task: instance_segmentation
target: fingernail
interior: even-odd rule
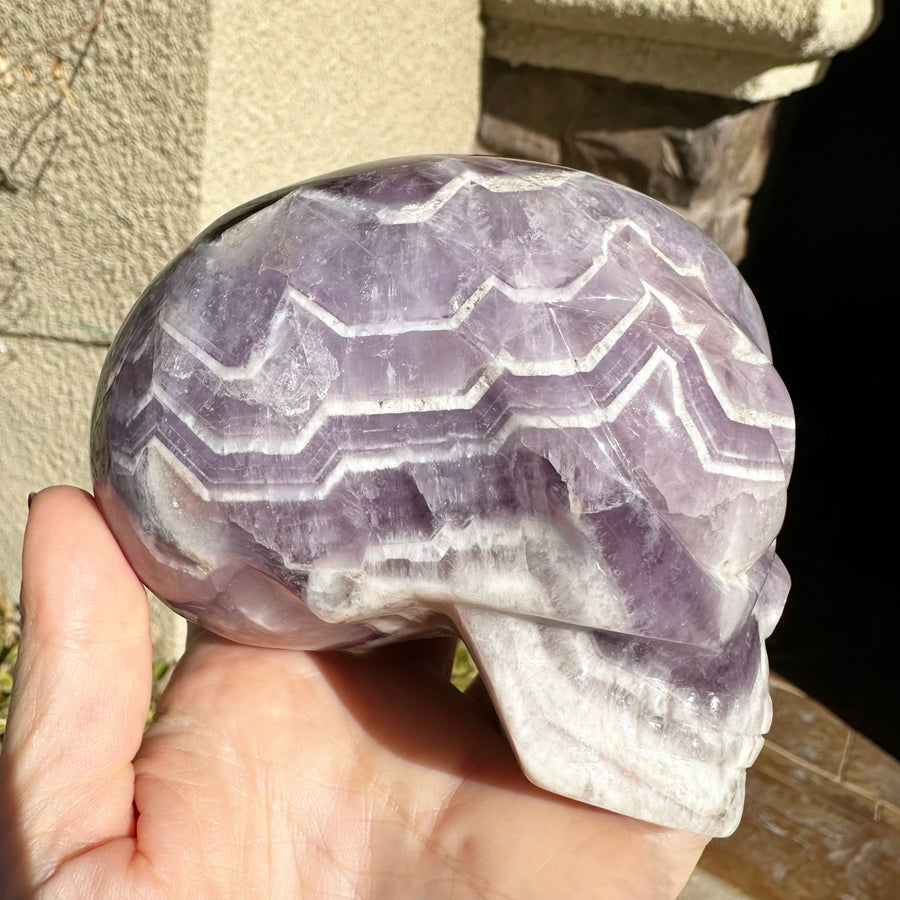
[[[27,501],[28,507],[30,510],[34,496],[35,498],[37,492],[33,491],[29,493]]]

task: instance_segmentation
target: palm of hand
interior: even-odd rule
[[[197,897],[410,898],[675,898],[706,843],[701,837],[664,829],[552,796],[528,784],[484,703],[455,691],[446,678],[446,646],[441,641],[388,648],[365,655],[313,654],[242,647],[203,633],[195,636],[162,700],[153,726],[143,735],[149,684],[149,642],[144,594],[88,496],[70,488],[41,493],[32,510],[24,553],[23,608],[26,614],[12,711],[0,765],[0,816],[10,834],[0,851],[0,870],[9,872],[0,896]]]

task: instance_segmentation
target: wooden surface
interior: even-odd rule
[[[900,763],[785,680],[773,675],[771,681],[774,717],[766,745],[747,777],[747,797],[741,826],[731,838],[712,841],[702,857],[698,870],[681,895],[681,900],[868,900],[900,900]],[[897,698],[884,697],[886,706],[897,706]]]

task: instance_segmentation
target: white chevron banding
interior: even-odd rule
[[[138,360],[144,356],[150,344],[151,340],[152,330],[149,328],[140,344],[134,349],[129,348],[127,354],[121,354],[115,362],[109,369],[102,387],[103,394],[107,392],[115,381],[117,381],[122,368],[126,365],[132,366]]]
[[[291,301],[316,318],[341,337],[392,336],[417,332],[457,330],[470,316],[478,304],[494,288],[512,302],[526,304],[570,303],[577,298],[583,288],[607,262],[609,242],[625,228],[633,230],[679,275],[686,278],[696,278],[706,285],[699,267],[679,267],[654,246],[648,234],[628,220],[619,220],[603,234],[601,250],[588,267],[563,287],[538,289],[532,288],[516,288],[493,275],[487,277],[449,317],[415,321],[346,324],[308,295],[291,286],[287,287],[270,320],[267,339],[259,342],[257,351],[242,365],[228,366],[218,361],[164,318],[160,321],[162,329],[218,378],[226,382],[245,380],[255,377],[275,352],[275,343],[271,338],[288,316]],[[645,291],[649,289],[659,296],[663,295],[642,281]]]
[[[464,391],[413,398],[398,397],[379,400],[324,400],[296,433],[282,438],[230,436],[216,432],[156,382],[135,404],[129,414],[132,422],[153,398],[180,419],[212,452],[221,455],[251,453],[291,456],[301,453],[330,418],[472,410],[502,375],[567,377],[593,371],[656,299],[666,311],[674,331],[690,344],[709,387],[726,416],[735,422],[757,428],[793,428],[793,418],[736,404],[723,387],[699,342],[705,327],[688,321],[676,301],[643,280],[644,292],[615,327],[581,356],[570,355],[559,359],[520,359],[501,349]],[[680,267],[656,247],[648,233],[625,218],[610,223],[601,238],[600,251],[587,268],[561,288],[517,288],[490,274],[449,316],[418,321],[345,323],[304,292],[289,285],[269,320],[267,339],[257,343],[247,361],[235,366],[222,364],[162,316],[160,324],[165,333],[221,382],[232,383],[255,379],[278,350],[277,333],[296,307],[345,339],[440,331],[458,331],[490,291],[496,290],[514,304],[545,305],[553,316],[553,306],[572,303],[609,260],[610,240],[628,228],[680,277],[697,279],[709,291],[700,265]],[[673,410],[688,435],[702,467],[710,473],[756,481],[777,481],[785,479],[781,467],[716,460],[687,408],[677,362],[657,346],[651,357],[607,405],[596,404],[591,411],[566,415],[512,413],[486,445],[471,439],[474,455],[496,451],[520,428],[557,428],[590,429],[616,420],[662,366],[671,378]],[[468,172],[454,178],[425,201],[394,210],[378,210],[383,223],[427,222],[466,185],[477,184],[496,192],[536,190],[566,182],[572,173],[561,171],[522,177],[480,175]],[[393,449],[389,454],[355,453],[341,459],[318,486],[310,486],[311,498],[325,496],[348,472],[372,471],[416,460],[398,458]],[[769,361],[734,323],[730,324],[742,363],[769,366]],[[226,488],[227,498],[212,489],[220,499],[247,499],[239,488]],[[460,451],[440,451],[432,460],[450,458]],[[415,448],[415,458],[422,462],[422,447]],[[297,500],[297,487],[285,488]],[[557,326],[560,338],[565,342],[565,333]]]
[[[488,276],[457,308],[452,316],[430,319],[383,322],[346,323],[318,303],[316,299],[291,286],[286,289],[286,294],[311,315],[318,319],[335,333],[345,338],[379,336],[392,336],[417,332],[457,330],[470,316],[479,303],[494,288],[513,303],[531,305],[567,304],[576,299],[582,290],[609,260],[609,245],[611,240],[627,228],[639,235],[669,267],[681,277],[697,279],[708,289],[700,267],[679,267],[653,245],[648,234],[628,220],[618,220],[603,233],[600,251],[587,268],[564,286],[549,288],[517,288],[494,275]]]
[[[432,195],[425,200],[405,205],[397,209],[383,208],[377,211],[378,220],[383,224],[391,225],[421,223],[431,218],[462,189],[474,183],[494,193],[505,193],[541,190],[550,187],[556,187],[568,181],[578,173],[564,170],[525,173],[521,175],[493,175],[466,170],[446,183]]]
[[[533,305],[555,303],[568,303],[578,296],[584,287],[608,261],[607,246],[615,231],[604,237],[603,249],[587,268],[564,286],[552,288],[516,288],[494,275],[488,276],[457,308],[452,316],[431,319],[351,324],[345,323],[318,303],[315,299],[291,286],[285,292],[295,303],[324,324],[335,333],[346,338],[381,336],[393,336],[410,333],[457,330],[466,321],[483,298],[494,288],[513,303]]]
[[[444,411],[473,409],[502,374],[508,373],[518,376],[566,376],[593,371],[649,305],[651,296],[663,304],[672,319],[674,329],[689,341],[702,367],[708,383],[724,412],[733,421],[756,427],[776,427],[793,428],[793,420],[788,417],[735,405],[724,391],[697,340],[702,329],[687,323],[675,303],[651,286],[617,326],[580,358],[568,357],[558,360],[518,360],[503,350],[462,393],[377,400],[327,400],[319,406],[296,434],[279,439],[223,435],[213,431],[187,408],[156,383],[152,388],[152,395],[194,431],[199,439],[215,453],[222,454],[259,452],[270,455],[294,455],[302,452],[328,418]],[[644,384],[638,381],[627,386],[617,397],[612,406],[554,420],[569,427],[592,427],[602,422],[614,420]],[[199,348],[195,349],[204,365],[209,359],[217,376],[221,370],[233,377],[236,371],[257,370],[261,363],[257,357],[248,366],[229,368],[214,361]],[[190,352],[195,353],[194,343],[169,327],[166,331]],[[692,440],[703,442],[694,425]],[[757,362],[768,364],[767,358],[760,353]],[[141,410],[151,398],[147,396],[137,407]],[[719,474],[737,474],[722,470]],[[683,396],[679,380],[679,396]],[[666,355],[672,366],[677,365]]]
[[[780,427],[794,429],[795,424],[793,416],[773,413],[750,407],[736,405],[723,387],[706,354],[699,345],[698,340],[705,327],[688,322],[676,303],[664,294],[651,286],[647,286],[652,295],[661,303],[668,313],[674,331],[686,339],[692,347],[701,367],[708,385],[728,418],[735,422],[761,428]],[[753,344],[739,328],[733,326],[732,333],[738,343],[741,361],[749,365],[766,366],[770,364],[769,358]]]
[[[152,386],[152,396],[188,426],[209,449],[220,455],[257,452],[269,455],[296,455],[302,452],[328,418],[470,410],[475,407],[497,380],[507,372],[516,375],[567,375],[592,371],[626,330],[627,326],[620,330],[612,331],[580,360],[567,358],[556,368],[553,361],[516,361],[504,350],[465,391],[457,394],[439,394],[416,398],[404,397],[381,400],[327,400],[320,404],[296,434],[275,440],[270,436],[228,436],[213,431],[187,407],[157,384]],[[645,303],[635,305],[643,310],[650,297],[645,294]],[[590,427],[588,420],[584,427]]]
[[[614,422],[647,384],[660,368],[665,368],[670,377],[674,413],[690,438],[701,467],[709,473],[756,482],[783,483],[786,475],[781,464],[751,466],[713,459],[701,434],[687,408],[676,363],[663,349],[657,348],[620,394],[606,406],[597,406],[592,412],[569,415],[548,415],[513,412],[504,426],[487,442],[474,437],[442,447],[433,447],[426,457],[421,445],[400,444],[387,450],[360,452],[343,456],[319,484],[250,486],[204,486],[200,497],[226,502],[257,500],[261,499],[303,501],[324,499],[347,475],[395,468],[400,465],[441,462],[460,458],[460,444],[466,444],[472,457],[496,454],[514,433],[523,429],[587,429]],[[155,436],[147,443],[171,457],[170,463],[184,469],[195,485],[203,484]],[[198,438],[200,434],[193,423],[187,422]],[[269,448],[257,452],[271,453]]]
[[[275,351],[276,342],[271,338],[285,321],[291,310],[290,303],[282,299],[277,305],[269,322],[266,340],[261,342],[254,349],[247,361],[237,366],[229,366],[220,362],[208,353],[164,318],[161,319],[160,326],[163,331],[220,380],[224,382],[235,382],[253,379],[265,366]]]
[[[414,321],[347,325],[305,293],[288,286],[270,321],[267,339],[261,342],[246,362],[236,366],[229,366],[217,360],[165,319],[161,321],[161,329],[187,351],[194,358],[223,382],[234,382],[252,379],[261,371],[274,353],[276,344],[272,337],[285,320],[293,303],[344,339],[438,331],[455,331],[467,320],[480,301],[494,288],[513,302],[535,304],[552,302],[567,303],[574,299],[607,261],[607,256],[603,254],[597,257],[587,269],[562,288],[546,289],[517,289],[493,275],[488,277],[458,308],[452,317]]]
[[[151,389],[145,392],[138,398],[133,406],[127,410],[127,414],[123,417],[126,424],[130,426],[140,415],[147,407],[156,396],[158,388],[155,384],[151,383]]]
[[[567,415],[546,416],[538,414],[514,413],[498,437],[502,438],[501,443],[515,431],[524,428],[556,428],[587,429],[614,422],[645,387],[655,373],[661,368],[667,369],[671,379],[672,388],[673,410],[689,437],[702,467],[706,472],[757,482],[783,482],[786,478],[781,464],[751,466],[713,459],[703,438],[687,407],[676,362],[661,348],[657,348],[651,357],[632,378],[622,391],[606,406],[598,405],[592,412]]]
[[[507,372],[518,376],[569,376],[593,371],[648,307],[651,299],[650,293],[645,290],[641,297],[610,331],[581,357],[571,354],[565,358],[549,360],[520,360],[513,357],[504,349],[495,357]],[[561,338],[565,343],[565,337],[557,325],[557,330]]]

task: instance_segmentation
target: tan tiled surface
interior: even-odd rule
[[[682,894],[683,900],[738,897],[764,900],[900,900],[900,763],[789,683],[773,675],[771,684],[774,710],[773,722],[765,747],[747,779],[747,796],[742,824],[731,838],[710,842],[696,874]]]

